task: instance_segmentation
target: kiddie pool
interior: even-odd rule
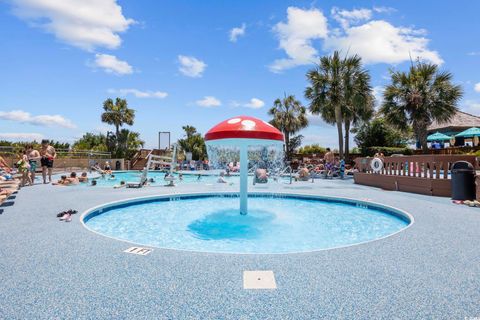
[[[196,193],[198,194],[171,195],[137,198],[105,204],[86,211],[82,216],[81,221],[87,229],[104,236],[145,246],[190,251],[247,254],[270,254],[308,252],[349,246],[382,239],[395,234],[409,227],[415,221],[411,215],[401,210],[380,204],[344,198],[337,198],[314,195],[305,195],[278,193],[249,193],[249,215],[240,215],[238,209],[238,193]]]

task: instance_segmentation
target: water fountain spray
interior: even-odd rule
[[[248,211],[248,166],[249,160],[248,155],[249,147],[265,147],[274,146],[283,148],[284,136],[280,131],[267,122],[253,117],[245,116],[238,116],[226,120],[218,124],[209,130],[205,135],[205,139],[210,162],[214,159],[218,158],[218,154],[213,155],[213,150],[216,150],[216,147],[223,146],[238,148],[240,155],[240,213],[245,216]]]

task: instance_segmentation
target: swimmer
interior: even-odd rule
[[[225,175],[226,174],[222,171],[220,174],[219,179],[218,177],[217,183],[227,183],[227,182],[224,177]]]
[[[121,181],[119,185],[115,185],[114,188],[116,189],[126,187],[126,183],[125,181]]]

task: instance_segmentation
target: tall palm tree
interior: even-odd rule
[[[104,101],[103,106],[104,111],[101,116],[101,121],[115,126],[115,134],[118,138],[120,133],[120,128],[125,124],[129,125],[133,125],[134,120],[135,116],[135,110],[128,108],[128,104],[126,99],[116,98],[115,103],[112,102],[114,101],[110,98]]]
[[[344,89],[344,97],[345,99],[342,113],[345,131],[344,141],[345,157],[348,158],[349,154],[350,130],[352,125],[356,126],[363,122],[370,120],[374,113],[374,100],[373,91],[370,82],[370,77],[369,72],[362,68],[361,58],[356,55],[344,59],[344,63],[345,71],[343,75]]]
[[[438,71],[438,65],[420,62],[411,65],[408,73],[404,72],[391,72],[391,83],[386,87],[383,95],[384,101],[380,111],[384,116],[387,122],[399,129],[405,129],[411,126],[416,138],[421,144],[424,153],[428,152],[427,141],[427,128],[435,121],[439,123],[444,123],[450,120],[458,110],[457,104],[463,94],[461,86],[452,84],[452,74],[445,71]]]
[[[306,108],[296,99],[294,95],[288,95],[284,94],[284,99],[279,98],[274,101],[273,106],[267,113],[274,118],[269,122],[281,131],[285,137],[285,144],[286,158],[290,160],[292,151],[290,145],[291,136],[308,125],[308,121],[306,113]]]
[[[324,121],[337,126],[338,140],[340,157],[343,158],[344,154],[344,142],[343,127],[345,124],[345,151],[348,156],[349,140],[349,135],[351,124],[355,124],[358,120],[364,120],[372,116],[373,106],[373,100],[372,89],[370,85],[370,77],[367,71],[362,67],[361,58],[357,55],[341,58],[340,53],[336,50],[332,56],[326,56],[322,57],[314,69],[307,72],[307,79],[311,84],[305,89],[305,96],[310,102],[309,109],[312,114],[320,115]]]

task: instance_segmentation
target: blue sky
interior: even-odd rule
[[[103,101],[109,97],[126,97],[130,106],[136,110],[136,121],[131,129],[140,132],[148,147],[157,146],[157,131],[171,131],[173,141],[182,136],[181,125],[192,124],[204,134],[210,127],[228,117],[245,114],[269,120],[267,112],[274,99],[292,93],[307,105],[302,93],[306,86],[305,73],[319,57],[336,49],[361,55],[370,71],[376,94],[380,96],[383,85],[388,82],[389,68],[404,70],[409,66],[409,55],[437,63],[454,74],[455,82],[462,84],[466,94],[460,104],[461,109],[476,114],[480,114],[480,42],[479,1],[401,1],[166,1],[146,0],[138,1],[92,0],[0,0],[0,139],[25,140],[42,137],[71,142],[86,132],[112,130],[100,121]],[[326,146],[336,146],[336,130],[312,116],[310,126],[301,132],[305,137],[305,144],[316,142]]]

